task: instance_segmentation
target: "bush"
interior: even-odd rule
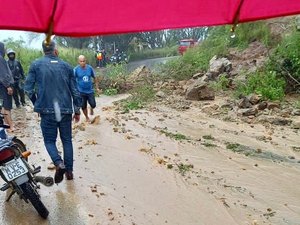
[[[118,95],[116,94],[118,94],[118,90],[114,88],[107,88],[106,90],[105,88],[104,94],[108,96]]]
[[[156,58],[166,57],[178,55],[178,50],[177,52],[178,47],[177,44],[176,46],[170,47],[161,48],[153,49],[148,49],[138,52],[134,52],[130,53],[130,61],[145,59]]]
[[[28,72],[31,63],[35,60],[43,56],[42,47],[41,50],[31,49],[24,47],[25,42],[21,41],[14,41],[11,39],[7,39],[9,40],[4,41],[6,48],[6,49],[11,48],[16,52],[16,57],[21,63],[26,74]],[[87,62],[93,66],[95,65],[95,63],[94,52],[88,49],[78,49],[70,48],[58,47],[59,55],[59,57],[67,62],[72,66],[75,67],[77,64],[77,59],[79,55],[85,55]]]
[[[230,82],[228,78],[227,79],[226,74],[221,74],[218,78],[218,80],[214,82],[211,83],[210,86],[211,87],[215,90],[218,91],[222,91],[223,89],[223,91],[227,90]]]
[[[249,75],[249,76],[246,83],[239,83],[237,84],[237,88],[236,95],[248,95],[252,93],[255,93],[261,95],[263,99],[276,100],[281,100],[285,95],[285,81],[281,78],[277,76],[276,72],[272,71],[268,73],[262,72],[257,72]]]
[[[285,88],[290,92],[296,91],[299,89],[300,77],[300,50],[299,46],[300,40],[300,32],[292,32],[289,36],[285,37],[272,54],[271,54],[269,62],[267,64],[267,69],[276,71],[277,74],[281,75],[281,77],[285,79],[288,86]]]

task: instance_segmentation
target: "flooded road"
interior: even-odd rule
[[[300,153],[291,147],[300,146],[299,133],[289,129],[274,128],[271,141],[262,141],[258,138],[268,132],[264,126],[257,124],[253,127],[249,124],[228,122],[209,117],[196,108],[183,112],[175,111],[163,105],[156,105],[146,110],[139,110],[124,114],[113,111],[112,102],[127,96],[122,95],[113,97],[102,96],[98,98],[95,116],[100,115],[99,123],[87,124],[82,117],[80,124],[74,125],[74,181],[64,180],[61,184],[50,187],[41,186],[40,192],[42,200],[50,212],[47,220],[41,219],[31,205],[26,203],[15,196],[5,204],[6,193],[0,193],[2,204],[0,211],[0,224],[11,225],[59,224],[70,225],[112,225],[116,224],[133,225],[158,225],[162,224],[195,225],[238,225],[279,224],[300,225]],[[50,159],[44,148],[40,130],[38,117],[28,105],[25,109],[13,109],[13,114],[18,127],[23,127],[15,134],[24,141],[32,152],[29,161],[42,167],[41,175],[53,175],[55,171],[47,169]],[[228,149],[228,143],[236,143],[248,150],[253,150],[253,155],[246,154]],[[280,158],[263,157],[255,152],[272,153]],[[62,149],[61,142],[58,147]]]

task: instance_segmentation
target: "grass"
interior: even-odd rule
[[[189,138],[184,135],[179,133],[174,133],[176,134],[167,131],[161,130],[160,132],[166,135],[166,136],[176,140],[188,140],[191,138]]]
[[[215,140],[215,138],[211,135],[205,135],[201,137],[204,139],[209,140]]]
[[[118,90],[114,88],[107,88],[109,89],[105,89],[104,94],[105,95],[110,96],[117,95],[118,94]]]
[[[175,45],[171,47],[160,48],[154,49],[147,49],[140,52],[134,52],[130,54],[130,61],[145,59],[154,58],[166,57],[178,55],[178,47],[179,46]]]
[[[191,164],[187,164],[179,163],[181,164],[177,164],[178,169],[180,174],[183,176],[193,168],[195,167]]]
[[[240,150],[241,145],[237,143],[226,143],[226,148],[233,151],[234,152],[239,152]]]
[[[143,87],[138,87],[132,90],[131,92],[131,96],[127,99],[121,102],[121,105],[124,112],[128,112],[131,110],[135,110],[143,108],[147,104],[153,100],[155,96],[155,92],[152,86],[141,86]]]
[[[217,147],[217,145],[211,143],[205,142],[200,144],[204,145],[206,147]]]
[[[299,109],[300,109],[300,100],[296,101],[294,104],[294,108]]]

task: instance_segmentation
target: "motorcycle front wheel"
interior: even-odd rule
[[[46,219],[48,216],[49,212],[45,206],[40,199],[39,195],[35,191],[30,183],[27,182],[20,185],[20,186],[23,192],[24,197],[30,201],[33,206],[42,218]]]

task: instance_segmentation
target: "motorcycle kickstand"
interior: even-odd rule
[[[6,200],[7,203],[10,199],[16,192],[15,190],[12,190],[7,199]]]

